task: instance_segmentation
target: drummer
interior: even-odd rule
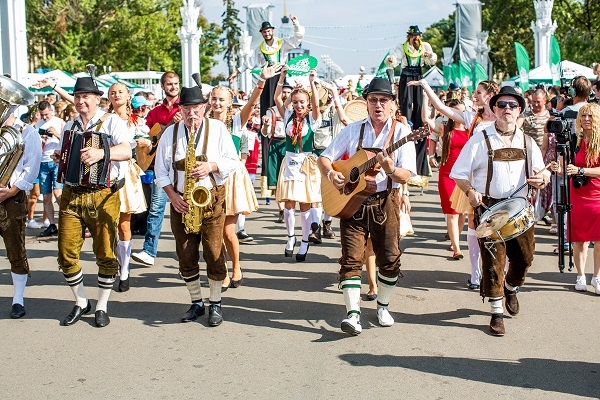
[[[487,208],[510,197],[527,197],[531,187],[542,189],[549,183],[550,172],[545,170],[541,151],[534,141],[517,127],[516,120],[525,107],[525,100],[511,87],[503,87],[498,94],[491,98],[489,105],[496,117],[496,123],[473,135],[462,150],[450,174],[457,184],[467,195],[470,203],[475,209],[476,222]],[[527,271],[533,261],[534,245],[534,226],[531,227],[510,240],[493,244],[485,237],[479,239],[482,261],[482,278],[480,292],[482,297],[488,297],[491,305],[490,331],[492,335],[501,336],[505,334],[503,300],[506,296],[506,308],[511,317],[519,314],[519,304],[516,296],[519,286],[524,284]],[[505,260],[507,256],[509,261],[508,271],[504,277]],[[486,227],[480,225],[479,232],[484,232]],[[479,223],[486,224],[485,220]]]

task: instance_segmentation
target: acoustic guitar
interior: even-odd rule
[[[136,153],[136,160],[138,164],[142,170],[147,170],[155,156],[156,152],[156,147],[142,147],[138,145],[135,149]],[[173,121],[164,126],[156,122],[152,127],[149,132],[150,137],[152,142],[158,142],[166,128],[173,124]]]
[[[381,150],[372,148],[366,149],[359,149],[349,160],[339,160],[332,163],[333,170],[343,173],[345,180],[342,189],[337,189],[332,182],[325,178],[321,179],[321,187],[322,201],[325,212],[329,215],[343,219],[347,219],[353,216],[358,210],[363,201],[377,191],[377,185],[375,181],[379,165],[375,157]],[[422,127],[412,132],[386,148],[387,153],[391,154],[406,143],[427,137],[430,133],[429,127]]]

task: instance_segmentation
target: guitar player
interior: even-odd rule
[[[176,123],[182,121],[182,116],[177,102],[179,101],[180,81],[179,76],[174,72],[165,72],[161,77],[161,87],[165,94],[165,98],[162,103],[158,105],[149,112],[146,118],[146,124],[151,130],[152,141],[145,139],[137,139],[138,144],[137,153],[140,146],[149,148],[151,154],[155,151],[161,134],[153,136],[152,132],[156,130],[155,125],[162,126],[161,130],[171,123]],[[151,200],[148,211],[147,227],[142,251],[131,254],[132,259],[146,265],[154,265],[154,260],[157,254],[158,242],[163,221],[166,204],[167,200],[167,196],[163,189],[159,187],[153,182]],[[149,167],[153,176],[154,161],[153,159]]]
[[[348,316],[341,323],[341,330],[351,335],[358,335],[362,330],[360,322],[360,298],[362,269],[366,238],[371,237],[373,244],[378,270],[377,278],[379,289],[377,301],[377,313],[378,321],[381,326],[391,326],[394,322],[388,308],[400,271],[399,226],[399,212],[401,204],[398,188],[416,174],[416,156],[414,142],[408,142],[391,155],[383,150],[376,155],[377,163],[374,170],[366,173],[377,184],[377,191],[363,202],[356,213],[352,217],[340,220],[342,255],[339,261],[341,266],[339,276]],[[376,148],[385,149],[391,144],[410,134],[408,126],[396,121],[392,116],[392,105],[394,97],[389,79],[374,78],[362,94],[367,101],[368,117],[364,120],[353,123],[343,129],[318,159],[318,164],[324,179],[330,180],[337,189],[341,189],[345,178],[342,173],[333,169],[332,163],[347,154],[351,158],[360,149]],[[323,196],[324,203],[327,197]]]

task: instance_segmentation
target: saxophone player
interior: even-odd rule
[[[200,87],[182,88],[179,104],[183,120],[166,129],[158,145],[155,167],[156,184],[164,189],[171,202],[170,211],[171,230],[174,234],[180,274],[186,283],[191,299],[191,306],[182,318],[182,322],[190,322],[205,314],[205,306],[202,300],[199,273],[199,248],[202,243],[203,257],[207,265],[210,304],[208,322],[209,326],[218,326],[222,323],[221,298],[221,284],[227,275],[225,255],[222,251],[223,229],[225,218],[225,188],[223,184],[228,175],[234,171],[239,161],[233,141],[225,125],[217,120],[205,118],[205,113],[208,100],[203,95]],[[203,186],[210,194],[208,203],[201,209],[191,201],[194,197],[191,193],[197,185]]]
[[[0,75],[0,128],[1,136],[14,137],[13,143],[25,143],[22,156],[14,155],[7,155],[3,157],[3,161],[10,157],[15,168],[3,169],[0,179],[3,183],[0,186],[0,234],[3,238],[7,257],[10,263],[14,294],[12,302],[11,317],[15,319],[23,317],[26,312],[24,306],[24,292],[29,274],[29,266],[25,246],[25,225],[27,213],[27,198],[25,192],[33,189],[33,181],[37,178],[41,160],[41,143],[40,134],[29,125],[19,126],[16,111],[18,105],[26,105],[33,103],[34,97],[27,89],[11,79]],[[4,144],[1,151],[8,151]]]

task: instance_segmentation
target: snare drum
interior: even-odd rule
[[[480,217],[480,222],[484,222],[493,215],[497,213],[504,212],[508,213],[509,219],[507,223],[498,230],[487,237],[487,241],[496,243],[510,240],[520,235],[535,224],[534,207],[526,198],[518,197],[501,201],[489,207]]]

